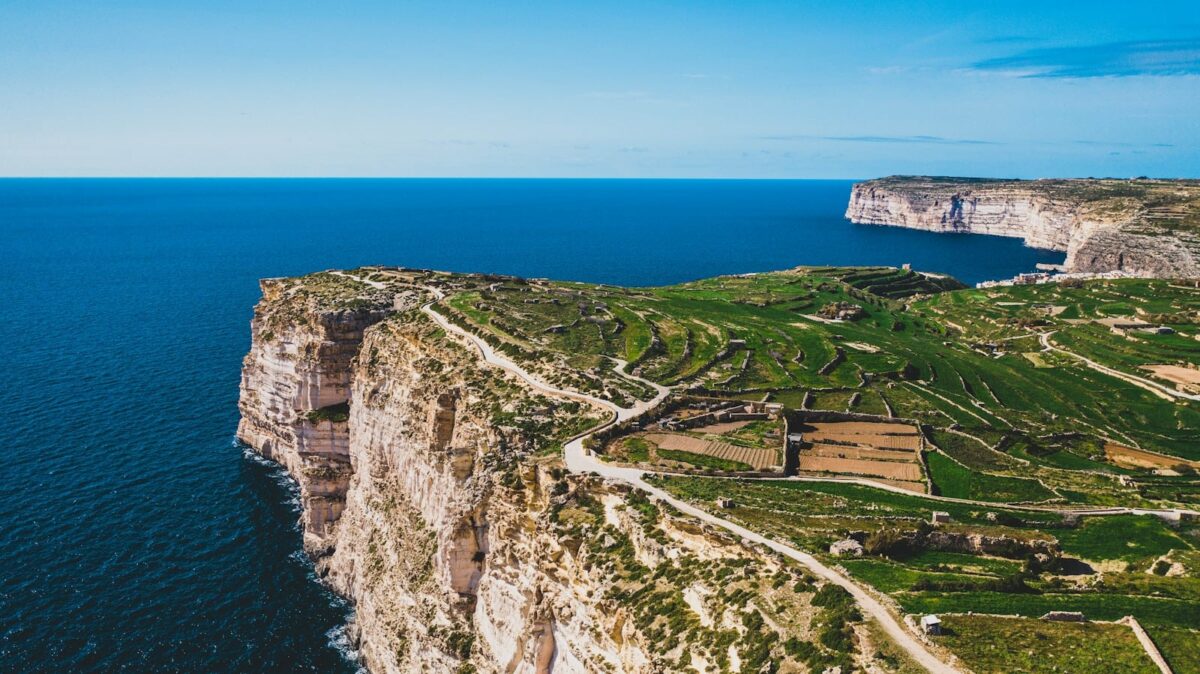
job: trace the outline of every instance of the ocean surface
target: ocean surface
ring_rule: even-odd
[[[802,264],[893,264],[953,274],[965,282],[1006,277],[1063,256],[1025,248],[1016,240],[853,225],[843,220],[849,181],[266,180],[0,180],[0,349],[4,353],[0,406],[0,671],[45,672],[353,672],[341,630],[351,609],[319,585],[300,547],[297,494],[280,470],[247,454],[234,440],[240,362],[249,345],[249,320],[258,295],[257,279],[372,263],[638,285],[666,284],[718,274],[779,269]]]

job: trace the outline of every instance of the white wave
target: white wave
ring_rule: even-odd
[[[343,659],[357,667],[356,674],[367,674],[367,669],[361,664],[361,653],[356,648],[350,636],[350,621],[345,624],[337,626],[326,632],[329,646],[336,650]]]

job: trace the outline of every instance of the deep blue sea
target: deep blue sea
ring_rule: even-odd
[[[336,643],[349,609],[318,584],[300,548],[296,494],[279,470],[249,457],[233,441],[240,362],[249,345],[249,322],[260,278],[376,263],[638,285],[664,284],[726,273],[771,270],[803,264],[911,264],[918,269],[950,273],[967,282],[1010,276],[1063,256],[1025,248],[1016,240],[853,225],[842,219],[851,183],[844,181],[427,180],[0,180],[0,350],[4,355],[0,377],[0,671],[354,672]]]

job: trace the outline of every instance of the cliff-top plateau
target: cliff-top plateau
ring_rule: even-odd
[[[1200,277],[1200,181],[1140,179],[1072,179],[1006,180],[909,176],[893,176],[855,184],[845,216],[855,223],[897,226],[941,232],[965,232],[1022,238],[1028,246],[1067,252],[1064,269],[1069,272],[1099,272],[1120,271],[1144,277]]]
[[[1200,479],[1200,289],[1183,279],[1101,279],[969,290],[948,277],[886,267],[816,267],[712,278],[668,287],[638,288],[384,267],[263,280],[242,372],[239,439],[285,467],[300,486],[303,540],[322,580],[354,604],[353,638],[363,666],[373,674],[423,672],[532,674],[778,672],[1124,672],[1195,671],[1200,659]]]

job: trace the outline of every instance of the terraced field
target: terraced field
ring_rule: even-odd
[[[672,476],[656,480],[665,490],[702,508],[715,509],[717,499],[731,499],[737,506],[721,513],[746,527],[818,552],[848,536],[857,536],[866,549],[862,557],[827,557],[858,579],[893,597],[907,614],[983,614],[1036,618],[1050,611],[1079,611],[1092,620],[1116,620],[1134,614],[1151,633],[1170,634],[1179,662],[1195,661],[1197,645],[1181,646],[1178,636],[1200,628],[1200,522],[1188,522],[1172,525],[1152,516],[1088,517],[1081,520],[1056,513],[1017,510],[999,506],[988,508],[945,502],[932,504],[917,495],[909,496],[851,484],[761,480],[733,480]],[[984,621],[957,635],[986,644],[999,628],[1017,630],[1020,641],[1040,630],[1037,623],[992,624]],[[1011,671],[991,669],[988,646],[981,651],[948,638],[948,645],[977,662],[983,671]],[[926,522],[933,507],[948,513],[951,522],[932,527]],[[1034,549],[1050,550],[1056,555],[1041,563],[1031,554]],[[1165,558],[1179,562],[1169,576],[1159,560]],[[990,547],[972,549],[969,540],[992,540]]]
[[[1200,460],[1200,406],[1190,401],[1164,406],[1160,398],[1129,383],[1043,351],[1037,335],[1053,330],[1056,344],[1134,374],[1148,376],[1143,365],[1198,361],[1196,312],[1200,310],[1200,291],[1159,281],[1097,281],[1081,287],[1031,286],[940,292],[954,283],[900,270],[808,268],[789,272],[713,278],[677,286],[643,289],[508,280],[453,297],[450,302],[464,320],[513,344],[512,349],[532,359],[559,353],[590,367],[584,373],[615,387],[619,378],[608,376],[597,356],[621,357],[649,379],[719,395],[778,400],[789,406],[897,415],[937,426],[1008,430],[1040,435],[1080,432],[1138,448]],[[1175,329],[1175,335],[1116,336],[1089,319],[1126,313],[1153,318]],[[837,301],[861,306],[864,316],[856,321],[830,322],[808,318]]]
[[[678,451],[715,457],[726,460],[746,464],[757,471],[779,465],[779,450],[741,446],[718,440],[711,440],[678,433],[649,433],[642,437],[654,444],[659,450]]]
[[[548,379],[621,402],[649,397],[649,391],[618,375],[613,357],[630,362],[630,370],[694,395],[780,403],[789,408],[859,413],[914,420],[937,434],[942,459],[935,459],[931,476],[940,494],[985,496],[987,500],[1057,501],[1083,505],[1161,506],[1165,502],[1200,504],[1200,480],[1172,468],[1113,462],[1102,448],[1110,443],[1187,462],[1200,460],[1200,402],[1183,399],[1170,400],[1041,345],[1042,335],[1052,333],[1053,344],[1134,376],[1151,377],[1145,366],[1200,362],[1200,289],[1164,281],[1128,280],[964,290],[951,280],[886,268],[804,268],[785,272],[719,277],[669,287],[636,289],[504,278],[462,289],[447,301],[458,321],[500,344],[508,354],[547,374]],[[1174,334],[1117,335],[1093,321],[1110,316],[1132,316],[1172,328]],[[866,466],[831,462],[880,460],[857,451],[831,456],[825,447],[812,460],[831,460],[819,468],[871,475]],[[822,308],[847,305],[861,308],[859,320],[832,321],[821,315]],[[917,477],[909,468],[875,475],[881,479]]]
[[[799,449],[798,470],[801,474],[825,474],[877,478],[886,483],[917,492],[926,491],[920,457],[922,440],[917,428],[906,424],[882,422],[806,422],[794,421],[788,430],[804,439]]]

